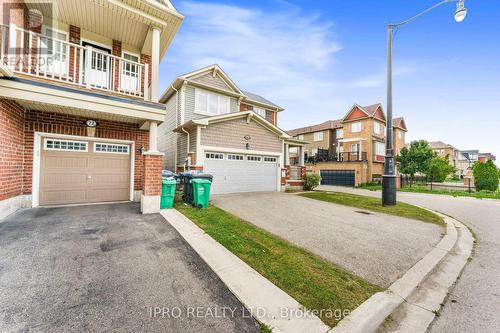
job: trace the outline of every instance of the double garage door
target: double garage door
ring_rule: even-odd
[[[328,185],[349,186],[355,186],[355,170],[320,170],[321,182],[322,185]]]
[[[278,156],[270,156],[254,155],[238,154],[219,152],[207,152],[205,155],[204,172],[213,175],[212,193],[227,193],[252,192],[267,191],[277,191],[278,188],[279,160]]]
[[[131,153],[131,148],[129,144],[123,144],[94,141],[84,141],[49,138],[42,138],[40,161],[39,194],[39,205],[45,205],[106,202],[115,201],[125,201],[130,199]]]

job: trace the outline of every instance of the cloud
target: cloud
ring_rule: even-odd
[[[332,95],[338,85],[335,79],[335,56],[342,48],[334,33],[334,23],[322,19],[321,15],[314,13],[306,13],[297,7],[286,2],[277,2],[279,9],[268,10],[209,2],[193,1],[179,2],[178,8],[186,17],[171,54],[167,56],[172,67],[181,68],[175,75],[216,63],[220,65],[242,89],[251,91],[262,95],[287,109],[286,117],[302,117],[316,110],[339,105]]]

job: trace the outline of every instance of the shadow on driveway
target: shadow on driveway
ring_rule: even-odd
[[[141,215],[136,203],[29,209],[10,216],[0,224],[0,327],[0,331],[96,331],[201,332],[259,332],[259,326],[228,289],[183,239],[159,214]]]

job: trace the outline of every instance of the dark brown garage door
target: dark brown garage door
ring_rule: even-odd
[[[40,173],[39,204],[45,205],[118,201],[125,201],[130,199],[130,145],[113,143],[56,139],[43,137],[41,150]]]

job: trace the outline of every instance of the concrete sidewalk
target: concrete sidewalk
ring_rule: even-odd
[[[411,267],[431,250],[439,242],[441,233],[445,231],[436,225],[389,215],[364,211],[359,209],[306,198],[291,194],[271,192],[224,195],[217,195],[213,197],[215,205],[297,245],[307,249],[341,266],[372,283],[386,287],[400,277]]]

